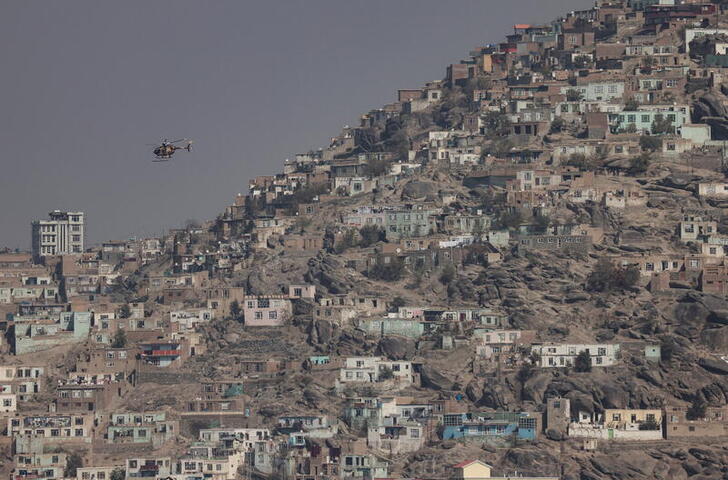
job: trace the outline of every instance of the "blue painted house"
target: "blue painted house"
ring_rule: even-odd
[[[442,439],[474,440],[497,444],[512,444],[515,440],[532,441],[537,439],[538,431],[540,427],[538,417],[534,414],[526,412],[488,412],[484,413],[467,413],[445,414],[443,418]]]

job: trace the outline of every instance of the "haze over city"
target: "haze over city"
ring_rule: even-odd
[[[30,222],[56,209],[86,212],[87,244],[139,235],[160,235],[166,228],[180,226],[188,219],[206,220],[214,218],[237,192],[246,192],[248,179],[267,173],[295,153],[328,145],[329,139],[371,107],[395,100],[393,85],[404,87],[442,78],[444,65],[468,48],[499,41],[517,23],[545,20],[594,3],[586,0],[517,0],[506,2],[464,0],[448,5],[432,0],[345,2],[330,0],[302,1],[145,1],[105,2],[72,0],[61,2],[6,2],[0,10],[0,59],[5,73],[0,77],[4,113],[0,127],[0,157],[7,174],[0,176],[0,202],[11,207],[0,211],[0,246],[29,249]],[[195,139],[194,152],[162,164],[152,164],[152,143],[184,137]]]
[[[0,480],[718,480],[728,473],[728,0],[404,0],[128,1],[68,0],[53,3],[5,2],[0,12],[1,109],[0,242]]]

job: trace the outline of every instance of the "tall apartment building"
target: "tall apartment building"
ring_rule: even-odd
[[[57,210],[49,213],[49,220],[37,220],[32,223],[32,253],[35,260],[47,256],[80,253],[84,251],[84,212],[64,212]]]

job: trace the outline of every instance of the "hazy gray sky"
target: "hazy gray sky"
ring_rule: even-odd
[[[283,160],[294,153],[322,146],[346,124],[356,124],[360,114],[394,100],[397,88],[415,87],[443,77],[446,63],[454,63],[479,44],[500,41],[515,23],[546,21],[576,8],[589,8],[591,0],[361,0],[169,0],[141,1],[68,0],[51,2],[17,0],[0,5],[0,97],[2,112],[0,119],[0,246],[29,248],[31,219],[44,217],[52,209],[82,210],[87,213],[87,242],[161,233],[164,229],[182,224],[187,218],[208,219],[221,212],[237,192],[245,192],[248,178],[280,171]],[[194,138],[194,153],[179,152],[170,163],[151,163],[150,143],[166,138]]]

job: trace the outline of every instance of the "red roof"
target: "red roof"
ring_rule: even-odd
[[[531,27],[531,25],[529,24],[515,24],[514,27],[514,29],[526,29]]]

